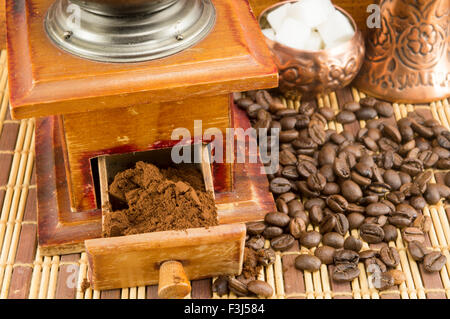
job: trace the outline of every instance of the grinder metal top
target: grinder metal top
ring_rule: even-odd
[[[60,48],[80,57],[103,62],[139,62],[164,57],[181,51],[193,45],[202,39],[210,32],[214,25],[216,16],[214,6],[210,0],[171,0],[147,1],[137,0],[124,2],[116,0],[102,1],[58,0],[51,7],[46,17],[45,23],[46,31],[51,40]]]

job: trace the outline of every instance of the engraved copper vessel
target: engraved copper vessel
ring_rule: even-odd
[[[271,40],[266,37],[265,39],[273,54],[279,73],[279,90],[286,95],[294,97],[299,95],[307,99],[316,97],[317,94],[325,94],[344,87],[350,84],[356,76],[362,65],[365,50],[363,37],[354,20],[349,14],[339,7],[335,6],[337,10],[341,12],[348,18],[355,30],[355,34],[351,40],[337,46],[327,49],[316,51],[300,50],[292,48]],[[288,3],[297,1],[283,1],[267,8],[262,12],[259,18],[259,23],[262,28],[267,27],[268,23],[266,19],[267,14],[276,7]]]
[[[356,86],[361,90],[376,97],[392,101],[407,103],[423,103],[445,98],[450,96],[449,84],[450,80],[449,68],[450,64],[450,54],[448,45],[449,33],[449,0],[379,0],[381,18],[379,28],[368,29],[366,56],[362,69],[355,82]]]

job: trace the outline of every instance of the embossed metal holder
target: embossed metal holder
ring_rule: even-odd
[[[365,60],[360,73],[355,81],[355,85],[362,91],[379,98],[392,101],[406,103],[424,103],[450,97],[450,65],[449,36],[449,15],[450,5],[448,0],[380,0],[381,23],[380,28],[368,29],[367,47]]]
[[[265,37],[266,42],[271,50],[279,72],[279,90],[285,95],[294,97],[300,95],[304,98],[314,98],[318,94],[326,94],[349,85],[356,76],[362,65],[365,49],[363,36],[352,17],[345,11],[339,7],[335,6],[337,10],[343,13],[349,20],[355,30],[355,34],[352,39],[340,45],[327,49],[316,51],[300,50],[289,47]],[[259,18],[259,23],[262,29],[269,26],[266,18],[267,14],[275,8],[284,4],[296,1],[284,1],[269,7],[262,12]]]
[[[106,1],[94,0],[89,1],[73,0],[58,0],[53,4],[48,13],[45,22],[46,31],[51,40],[60,48],[75,55],[89,59],[104,62],[138,62],[160,58],[179,52],[195,44],[204,38],[211,30],[215,23],[215,8],[210,0],[138,0],[130,1],[110,0]]]

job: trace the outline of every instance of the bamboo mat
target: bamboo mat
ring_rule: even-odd
[[[0,56],[0,95],[0,204],[2,208],[0,222],[0,298],[25,298],[130,299],[157,298],[157,286],[127,288],[107,291],[94,291],[89,288],[82,293],[81,286],[87,275],[87,261],[85,253],[47,257],[41,257],[37,246],[36,199],[36,187],[34,175],[34,119],[16,121],[11,119],[9,112],[9,98],[7,88],[6,54],[3,50]],[[406,274],[407,280],[398,288],[383,292],[379,292],[371,286],[364,265],[360,262],[361,275],[351,283],[334,283],[329,277],[331,266],[322,265],[319,271],[313,273],[296,270],[293,263],[297,255],[308,250],[302,246],[300,251],[298,244],[286,252],[277,252],[275,263],[261,271],[258,278],[268,282],[274,289],[274,298],[305,298],[312,299],[345,298],[368,299],[391,298],[414,299],[437,298],[450,298],[450,257],[449,253],[450,233],[449,221],[450,207],[441,203],[425,208],[424,214],[432,217],[433,226],[427,239],[428,245],[435,250],[441,250],[447,258],[447,264],[440,272],[429,274],[409,256],[400,233],[396,243],[389,243],[400,251],[401,262],[398,268]],[[396,118],[406,117],[407,112],[417,108],[433,117],[450,130],[450,107],[447,99],[420,106],[394,104]],[[318,107],[328,106],[338,110],[339,105],[353,99],[357,101],[365,95],[354,89],[347,89],[317,99]],[[187,298],[220,298],[211,291],[212,279],[207,279],[192,282],[192,294]],[[300,104],[299,100],[286,100],[282,101],[290,108],[297,108]],[[327,125],[339,132],[344,129],[340,123],[331,122]],[[227,299],[237,298],[233,293],[221,298]],[[443,178],[440,174],[434,173],[435,179]],[[353,230],[352,235],[359,237],[358,232]],[[369,248],[366,242],[363,249]],[[364,127],[364,121],[359,124]]]

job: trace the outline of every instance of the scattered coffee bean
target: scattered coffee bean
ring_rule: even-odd
[[[314,252],[315,256],[319,258],[323,264],[328,265],[334,263],[334,256],[336,249],[332,247],[324,245],[317,248]]]
[[[402,230],[402,236],[403,240],[409,243],[413,241],[425,242],[425,238],[424,234],[422,230],[416,227],[407,227]]]
[[[267,282],[259,280],[253,280],[247,284],[247,287],[248,291],[258,296],[268,298],[272,296],[273,294],[273,289]]]
[[[388,247],[386,246],[380,249],[380,257],[383,262],[389,267],[395,267],[399,264],[400,260],[400,256],[396,248],[394,247]]]
[[[319,244],[322,238],[322,236],[319,232],[315,231],[309,231],[301,234],[299,240],[301,245],[306,246],[304,247],[310,248],[317,247]]]
[[[440,252],[435,251],[426,255],[423,260],[423,264],[426,271],[431,272],[435,272],[439,271],[443,268],[446,263],[447,260],[445,256]]]
[[[292,236],[288,234],[284,234],[279,236],[272,239],[271,242],[271,246],[274,250],[283,251],[287,250],[293,246],[295,242],[295,238]]]
[[[360,228],[360,235],[362,239],[371,244],[374,244],[382,242],[384,238],[384,232],[383,228],[378,225],[374,224],[363,224]]]
[[[332,279],[338,282],[350,282],[352,281],[359,276],[360,272],[359,268],[358,268],[357,264],[349,263],[342,263],[344,264],[339,264],[334,267],[332,273]]]
[[[358,252],[362,249],[363,244],[362,241],[355,237],[351,236],[350,236],[346,238],[344,242],[344,249],[353,251]]]
[[[327,246],[329,246],[338,249],[338,248],[342,248],[344,245],[344,237],[338,233],[336,232],[327,232],[329,233],[324,234],[322,239],[322,243]]]
[[[430,251],[422,242],[418,241],[412,241],[408,243],[408,250],[411,256],[414,260],[418,262],[422,262],[424,258]]]
[[[321,261],[318,257],[311,255],[305,254],[303,254],[296,257],[295,262],[295,266],[297,269],[312,272],[319,270],[321,265]]]

